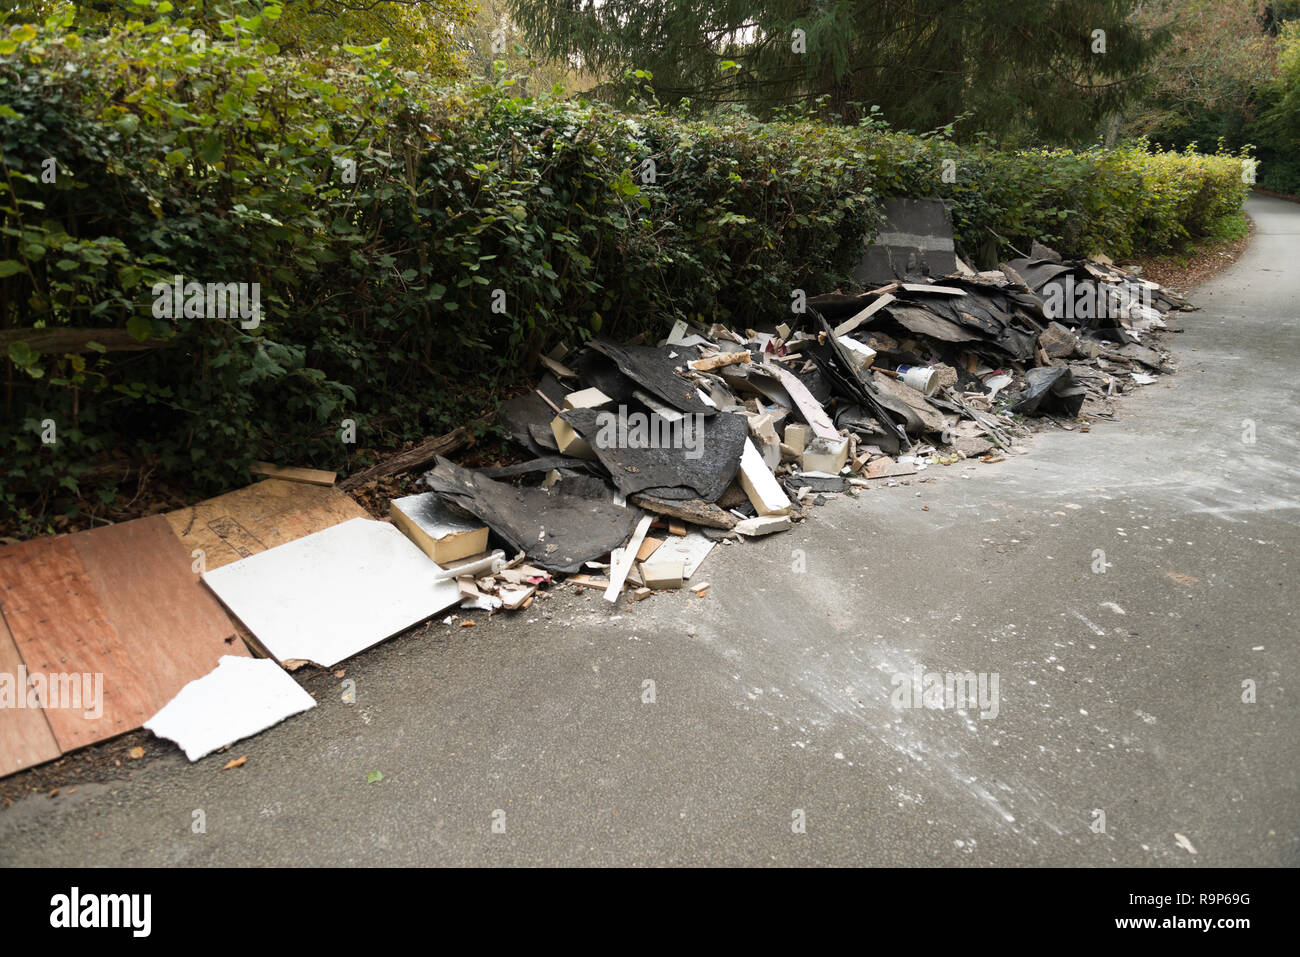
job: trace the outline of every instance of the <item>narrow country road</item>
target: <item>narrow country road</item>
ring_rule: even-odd
[[[1118,417],[1085,433],[1040,435],[1026,454],[1000,464],[928,469],[913,483],[834,500],[790,533],[714,551],[697,575],[712,584],[707,597],[662,594],[628,609],[565,593],[524,613],[461,629],[439,624],[387,643],[346,664],[357,701],[344,703],[340,681],[325,673],[309,680],[320,707],[194,766],[162,741],[119,782],[26,799],[0,813],[0,863],[36,865],[694,864],[1295,866],[1300,864],[1300,669],[1296,648],[1300,538],[1300,375],[1300,205],[1255,197],[1247,204],[1259,232],[1238,264],[1191,295],[1202,310],[1179,317],[1180,372],[1120,403]],[[921,670],[997,675],[997,714],[892,707],[893,676]],[[220,771],[228,757],[243,754],[244,768]]]

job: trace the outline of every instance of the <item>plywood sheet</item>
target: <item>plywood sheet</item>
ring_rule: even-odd
[[[288,667],[306,660],[328,668],[460,601],[457,583],[393,525],[360,517],[205,573],[203,579],[272,656]]]
[[[160,515],[70,535],[12,545],[0,550],[0,606],[28,673],[44,675],[48,685],[44,713],[59,748],[65,752],[139,727],[189,681],[210,671],[223,654],[246,654],[227,615],[198,582],[185,551]]]
[[[166,519],[189,553],[202,548],[205,569],[212,570],[354,518],[368,517],[364,509],[351,498],[337,489],[272,478],[167,514]]]
[[[41,707],[27,708],[27,685],[22,658],[2,616],[0,616],[0,777],[54,759],[61,753]]]

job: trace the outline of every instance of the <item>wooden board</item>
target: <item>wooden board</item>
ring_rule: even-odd
[[[354,518],[370,516],[354,499],[335,489],[272,478],[167,514],[165,518],[190,554],[202,548],[205,568],[209,571]]]
[[[61,753],[42,708],[26,708],[27,682],[18,683],[23,664],[22,657],[2,616],[0,616],[0,675],[13,683],[13,694],[22,696],[22,707],[15,701],[14,706],[0,708],[0,777],[57,758]]]
[[[337,472],[295,467],[278,466],[272,463],[262,462],[254,462],[250,468],[250,472],[256,475],[264,475],[268,477],[300,482],[323,486],[334,486],[337,476]]]
[[[87,680],[102,680],[99,709],[61,706],[59,701],[46,699],[45,717],[60,749],[65,752],[139,727],[170,700],[188,682],[213,670],[223,654],[247,655],[228,616],[200,584],[187,553],[160,515],[80,533],[13,545],[0,550],[0,608],[29,673],[90,676]]]

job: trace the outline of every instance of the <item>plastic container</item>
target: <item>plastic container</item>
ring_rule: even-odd
[[[921,366],[899,365],[896,370],[901,381],[928,397],[934,394],[938,387],[938,377],[937,370],[928,366]]]

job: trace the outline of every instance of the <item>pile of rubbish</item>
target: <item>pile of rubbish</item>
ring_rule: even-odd
[[[335,485],[335,474],[258,463],[265,480],[169,514],[0,548],[0,777],[143,726],[177,742],[192,761],[316,705],[288,673],[306,662],[333,670],[355,654],[438,615],[448,627],[472,628],[476,611],[526,610],[556,582],[633,603],[664,589],[709,590],[697,573],[713,548],[786,530],[832,495],[969,459],[992,463],[1019,452],[1033,424],[1111,415],[1114,398],[1175,369],[1161,335],[1183,300],[1105,259],[1068,261],[1043,246],[992,271],[974,272],[951,255],[951,238],[909,249],[914,234],[900,227],[895,242],[872,251],[878,267],[904,274],[860,295],[817,295],[770,329],[693,328],[679,320],[660,344],[589,341],[573,355],[561,345],[540,359],[546,370],[536,388],[504,404],[503,424],[529,458],[516,464],[469,471],[440,456],[421,480],[427,491],[387,501],[388,520],[376,520]],[[947,259],[957,270],[936,280],[914,266]]]
[[[518,464],[469,472],[442,458],[422,479],[445,509],[479,522],[536,568],[551,574],[605,573],[606,597],[612,601],[628,586],[641,598],[649,588],[680,587],[690,579],[690,561],[644,547],[648,527],[669,533],[649,541],[724,541],[781,531],[829,495],[972,458],[991,463],[1018,452],[1034,418],[1111,416],[1113,398],[1175,369],[1157,334],[1169,328],[1165,313],[1188,307],[1181,299],[1105,259],[1069,261],[1037,244],[1030,255],[981,273],[966,268],[936,281],[894,281],[859,295],[828,294],[806,299],[806,309],[768,331],[692,328],[680,320],[658,346],[591,340],[573,357],[561,346],[540,360],[547,370],[535,390],[507,402],[502,419],[512,438],[534,457]],[[516,486],[509,481],[530,474],[542,476],[540,484]]]

